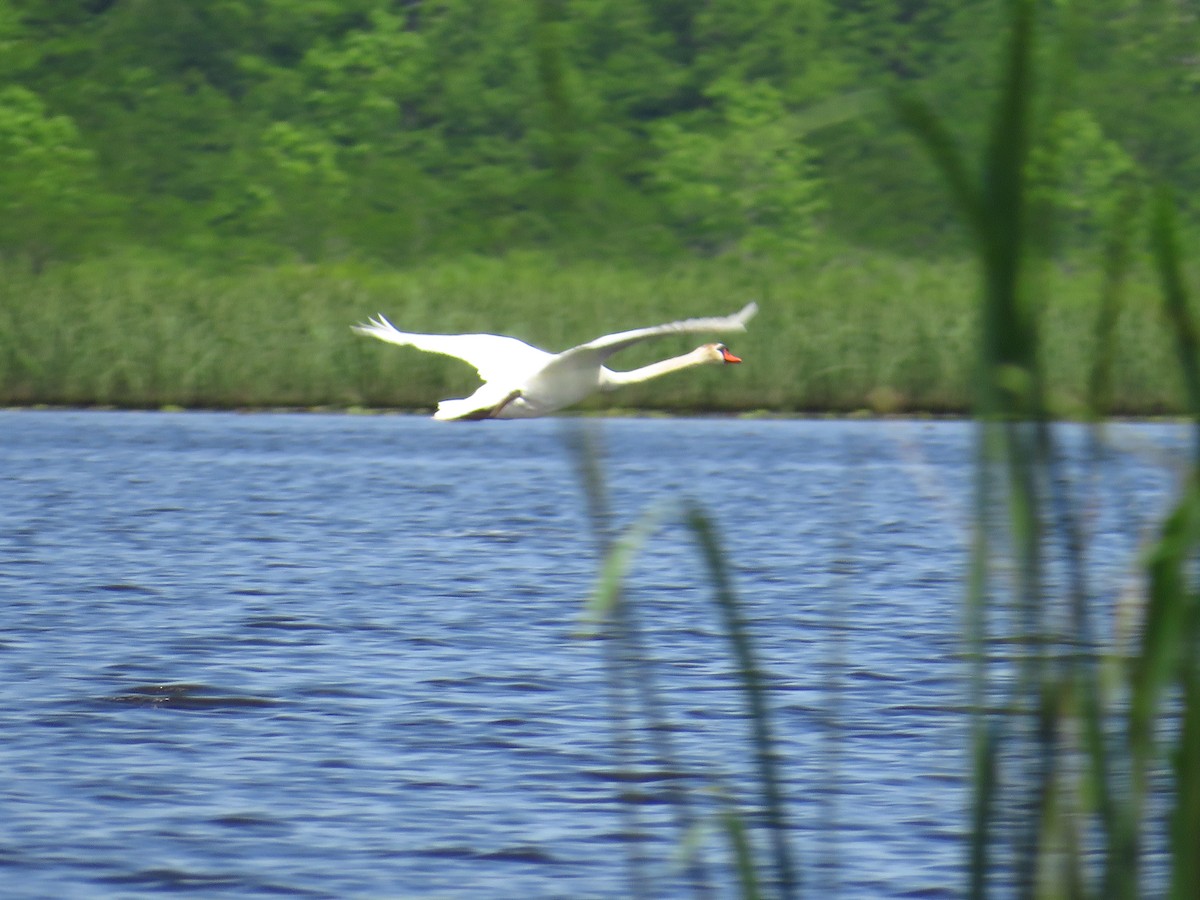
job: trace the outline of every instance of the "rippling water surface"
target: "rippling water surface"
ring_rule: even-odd
[[[645,833],[633,851],[656,894],[683,895],[669,774],[617,753],[601,642],[582,639],[584,602],[596,579],[594,543],[567,438],[585,423],[601,441],[615,520],[624,525],[658,502],[695,499],[715,518],[770,682],[796,850],[809,880],[824,896],[957,896],[961,893],[965,723],[958,623],[971,492],[972,425],[961,423],[623,419],[448,423],[398,416],[58,412],[0,412],[0,873],[6,897],[133,897],[180,889],[208,896],[627,897],[631,826]],[[630,583],[653,650],[676,766],[736,793],[748,768],[745,729],[729,656],[690,535],[669,519],[635,564]],[[1160,511],[1182,433],[1170,426],[1128,425],[1111,429],[1117,445],[1097,490],[1136,498],[1096,525],[1097,540],[1112,546],[1101,589],[1126,579],[1139,531]],[[729,878],[710,790],[696,802],[713,880]]]

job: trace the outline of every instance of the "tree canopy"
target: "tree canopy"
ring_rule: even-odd
[[[896,88],[919,92],[934,101],[962,140],[977,140],[989,112],[1004,4],[998,0],[713,0],[704,4],[680,0],[369,0],[0,0],[0,253],[43,259],[123,243],[244,259],[369,257],[397,263],[440,251],[499,252],[525,246],[566,246],[599,253],[801,254],[823,239],[934,254],[955,247],[954,218],[934,174],[890,110],[887,98]],[[1083,11],[1070,2],[1047,4],[1039,62],[1046,91],[1034,161],[1042,201],[1060,210],[1067,238],[1099,228],[1131,187],[1165,181],[1183,198],[1200,194],[1200,8],[1193,4],[1096,0]]]

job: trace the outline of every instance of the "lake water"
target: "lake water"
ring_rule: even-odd
[[[687,895],[670,788],[688,783],[709,876],[723,893],[730,875],[713,784],[734,795],[744,788],[750,750],[732,663],[692,534],[669,515],[632,566],[629,591],[646,637],[667,730],[615,730],[603,642],[586,638],[585,602],[597,580],[596,547],[570,443],[581,427],[599,441],[614,521],[624,527],[652,506],[696,500],[716,523],[769,685],[789,809],[791,844],[816,896],[953,897],[962,892],[966,725],[959,621],[971,499],[974,428],[970,423],[700,419],[543,420],[446,424],[408,416],[0,411],[0,873],[4,897],[140,897],[173,890],[218,897],[629,897],[632,870],[657,897]],[[1139,537],[1161,512],[1187,437],[1176,425],[1115,425],[1090,525],[1102,560],[1095,591],[1113,595],[1131,578]],[[652,757],[657,733],[669,735],[670,765]]]

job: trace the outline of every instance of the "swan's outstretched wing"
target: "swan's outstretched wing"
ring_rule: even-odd
[[[723,317],[694,318],[607,335],[571,349],[567,353],[573,354],[579,351],[597,352],[602,360],[636,343],[666,335],[688,333],[716,333],[746,330],[746,324],[756,313],[758,309],[756,302],[751,302],[736,314]]]
[[[406,333],[398,330],[384,316],[380,315],[365,323],[351,327],[356,332],[399,345],[457,358],[473,366],[484,381],[505,380],[520,376],[544,364],[552,355],[515,338],[488,334],[465,334],[457,335]]]

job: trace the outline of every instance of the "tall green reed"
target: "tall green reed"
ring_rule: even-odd
[[[1148,591],[1140,642],[1129,661],[1094,639],[1092,594],[1078,492],[1067,479],[1046,403],[1035,252],[1025,173],[1036,118],[1032,103],[1038,84],[1033,65],[1037,5],[1031,0],[1010,0],[1011,27],[999,100],[977,178],[938,115],[918,100],[899,96],[896,107],[930,152],[973,235],[982,271],[981,361],[975,396],[980,429],[975,525],[967,609],[973,715],[973,790],[969,863],[969,895],[982,898],[1010,884],[1021,897],[1138,897],[1148,888],[1144,867],[1154,823],[1147,821],[1151,775],[1165,754],[1174,763],[1171,790],[1172,823],[1166,844],[1172,897],[1200,897],[1200,673],[1197,654],[1200,614],[1188,568],[1200,550],[1200,491],[1193,471],[1147,556]],[[1200,420],[1198,348],[1169,202],[1159,199],[1151,242],[1191,408]],[[1096,354],[1089,381],[1093,419],[1102,416],[1111,400],[1114,335],[1130,242],[1128,219],[1114,225],[1095,326]],[[1115,697],[1105,682],[1105,657],[1122,676]],[[1016,654],[1016,675],[1009,678],[997,663],[1006,654]],[[1051,556],[1061,561],[1059,579],[1052,587],[1047,572]]]
[[[1200,357],[1200,345],[1180,262],[1181,257],[1172,204],[1164,192],[1157,199],[1152,240],[1168,314],[1174,330],[1190,411],[1196,428],[1192,471],[1148,558],[1150,581],[1145,627],[1140,657],[1135,660],[1131,677],[1133,693],[1129,717],[1129,740],[1135,752],[1132,807],[1124,833],[1127,855],[1134,856],[1138,848],[1136,826],[1142,808],[1148,767],[1155,749],[1155,725],[1166,688],[1178,691],[1179,703],[1168,752],[1173,764],[1174,792],[1170,829],[1171,869],[1171,897],[1200,897],[1200,595],[1189,572],[1200,553]]]
[[[669,799],[673,805],[690,887],[697,896],[707,896],[713,888],[697,837],[703,825],[688,795],[698,785],[716,793],[722,805],[717,818],[727,841],[730,861],[740,896],[747,899],[768,896],[791,898],[799,895],[799,876],[789,841],[787,814],[765,681],[731,580],[714,523],[698,505],[688,502],[651,508],[619,536],[613,533],[596,433],[577,426],[569,436],[586,494],[594,533],[602,564],[598,583],[589,604],[589,614],[605,644],[611,708],[619,759],[628,764],[637,732],[635,710],[639,711],[654,756],[668,772]],[[625,581],[635,558],[666,521],[681,521],[696,542],[704,582],[712,588],[712,602],[720,616],[744,701],[758,797],[749,804],[736,799],[736,790],[706,782],[706,773],[682,772],[670,743],[667,716],[656,685],[655,661],[642,635],[636,604],[626,596]],[[635,896],[652,896],[642,860],[630,849],[631,888]],[[625,807],[631,825],[636,809]]]

